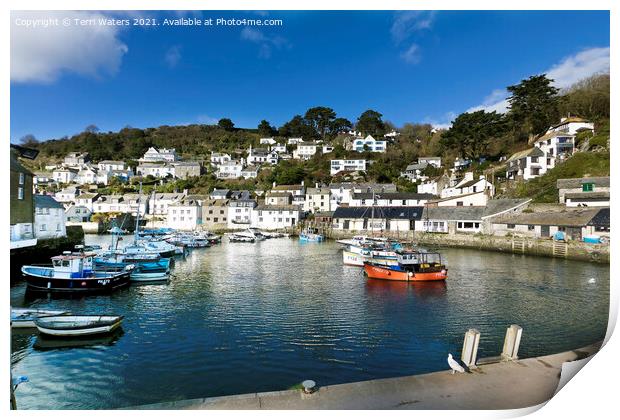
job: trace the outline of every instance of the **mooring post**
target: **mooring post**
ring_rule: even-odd
[[[479,344],[480,336],[480,332],[475,329],[469,329],[465,334],[461,356],[461,359],[466,366],[470,368],[476,368],[477,353]]]
[[[518,359],[518,352],[522,335],[523,328],[519,326],[514,324],[508,327],[507,330],[504,343],[503,351],[501,355],[503,360],[514,360]]]

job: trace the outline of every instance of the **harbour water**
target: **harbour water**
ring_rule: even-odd
[[[23,281],[11,287],[11,306],[62,309],[85,314],[101,313],[124,315],[122,332],[109,338],[71,342],[43,339],[34,331],[12,333],[12,374],[28,376],[30,381],[19,386],[16,396],[19,409],[106,409],[184,399],[285,389],[308,378],[321,385],[416,374],[447,369],[446,353],[460,354],[464,332],[470,327],[481,331],[479,357],[499,355],[507,326],[515,323],[524,328],[519,357],[530,357],[577,348],[602,339],[606,333],[609,301],[609,266],[557,259],[457,249],[441,250],[450,271],[447,283],[411,284],[366,279],[361,268],[342,266],[342,254],[336,243],[300,243],[294,239],[281,238],[255,243],[223,243],[207,249],[194,249],[185,260],[177,260],[171,280],[165,284],[135,285],[107,296],[63,298],[27,294]],[[86,236],[86,244],[108,244],[109,236]]]

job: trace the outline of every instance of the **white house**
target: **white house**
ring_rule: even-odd
[[[70,203],[74,202],[76,198],[81,192],[80,188],[73,186],[69,186],[60,191],[55,193],[55,200],[62,203]]]
[[[174,148],[170,149],[157,149],[151,146],[145,153],[142,158],[139,159],[140,162],[174,162],[178,160],[178,157]]]
[[[175,177],[175,167],[169,163],[157,162],[152,162],[148,161],[137,166],[136,170],[137,174],[145,177],[150,175],[156,178],[164,178],[168,176]]]
[[[373,205],[387,207],[409,207],[424,206],[428,201],[436,198],[436,196],[430,194],[410,193],[405,192],[385,193],[372,193],[365,192],[361,193],[353,193],[348,206],[356,207],[371,206]]]
[[[297,148],[293,152],[293,159],[309,160],[317,153],[317,149],[322,146],[315,142],[306,142],[297,144]]]
[[[35,172],[33,178],[33,185],[44,185],[54,181],[53,176],[53,174],[48,172]]]
[[[431,179],[423,180],[417,187],[417,192],[420,193],[433,194],[431,195],[439,196],[442,190],[449,186],[451,180],[445,174],[438,177]]]
[[[286,145],[278,143],[276,143],[270,147],[270,151],[275,152],[279,154],[282,153],[286,153],[287,151]]]
[[[419,158],[418,159],[418,163],[425,163],[429,165],[433,166],[436,168],[440,168],[442,165],[442,161],[441,157],[421,157]]]
[[[83,166],[78,172],[76,177],[74,181],[79,184],[93,184],[97,183],[98,176],[98,172],[96,168],[89,166]]]
[[[251,227],[255,227],[260,229],[269,230],[281,229],[294,227],[298,223],[302,216],[302,211],[300,207],[295,205],[284,205],[280,206],[264,205],[259,205],[252,210],[251,215]]]
[[[564,204],[568,207],[610,207],[610,177],[587,177],[585,178],[557,179],[557,185],[559,196],[559,202]]]
[[[322,147],[322,153],[325,154],[330,153],[334,150],[334,146],[330,144],[324,144]]]
[[[378,194],[385,193],[393,193],[397,192],[396,186],[393,184],[383,184],[361,183],[344,182],[342,183],[331,183],[329,187],[331,194],[330,202],[331,201],[330,207],[332,211],[342,205],[348,205],[352,198],[353,193],[361,193],[363,192],[370,193],[374,192]]]
[[[542,150],[537,147],[536,147],[513,154],[507,161],[506,179],[513,180],[521,178],[527,180],[537,177],[544,174],[553,166],[548,164],[554,158],[547,158]]]
[[[52,174],[52,178],[58,183],[72,183],[77,176],[79,170],[72,168],[58,168],[53,170]]]
[[[303,139],[301,138],[290,138],[287,140],[287,144],[290,145],[296,145],[300,143],[303,143]]]
[[[307,188],[306,193],[306,198],[303,206],[304,211],[308,211],[313,213],[320,212],[329,212],[331,204],[330,201],[331,192],[329,187],[318,187],[313,188]]]
[[[243,160],[239,161],[240,160],[231,160],[221,164],[218,168],[218,170],[216,173],[216,177],[220,179],[236,179],[240,177],[243,169]]]
[[[373,152],[385,153],[387,145],[387,141],[383,140],[375,140],[370,134],[365,138],[355,138],[352,142],[352,149],[358,152],[362,152],[366,150]]]
[[[551,131],[544,135],[534,141],[534,145],[542,151],[547,159],[547,164],[550,168],[554,167],[558,159],[562,159],[571,155],[574,151],[575,135],[559,131]]]
[[[334,175],[342,171],[366,171],[367,160],[363,159],[339,159],[337,160],[331,160],[330,169],[330,175]]]
[[[242,198],[235,200],[230,200],[228,206],[228,214],[227,227],[230,229],[245,229],[250,227],[252,210],[257,206],[257,202],[255,200],[248,198]]]
[[[124,161],[104,160],[105,161],[100,161],[97,165],[98,169],[101,171],[122,171],[126,169]]]
[[[88,209],[92,212],[93,208],[93,203],[99,198],[99,194],[95,193],[83,193],[79,195],[72,201],[74,202],[76,206],[80,206],[84,207]]]
[[[335,230],[377,232],[385,231],[398,232],[406,232],[414,230],[416,221],[421,219],[423,207],[399,207],[365,206],[358,207],[340,206],[334,212],[332,218],[332,228]]]
[[[93,213],[126,213],[135,214],[139,211],[141,216],[146,215],[148,204],[148,199],[138,194],[127,194],[123,195],[100,195],[93,203]]]
[[[64,165],[71,167],[79,167],[89,162],[90,161],[90,157],[88,152],[70,152],[64,159]]]
[[[465,169],[471,165],[471,160],[458,157],[454,160],[453,171],[460,171]]]
[[[270,151],[267,149],[257,148],[253,149],[251,145],[248,152],[247,161],[248,165],[258,165],[268,163],[274,165],[278,163],[279,157],[277,152],[272,150]]]
[[[227,162],[231,161],[231,157],[230,155],[225,153],[221,153],[211,152],[210,163],[215,166],[218,166]]]
[[[594,124],[584,119],[577,117],[567,117],[561,119],[560,123],[550,127],[547,132],[555,131],[560,132],[564,132],[568,134],[574,135],[581,130],[594,130]]]
[[[449,207],[454,206],[460,207],[479,206],[485,206],[489,200],[489,196],[487,191],[481,191],[477,192],[469,193],[461,195],[450,196],[443,198],[429,200],[427,204],[430,206]]]
[[[62,204],[56,201],[52,196],[46,195],[34,195],[35,216],[34,219],[34,234],[37,239],[46,239],[66,237],[66,221],[65,210]]]
[[[257,178],[260,167],[255,165],[251,165],[246,167],[241,171],[241,176],[245,179],[252,179]]]
[[[485,190],[490,198],[494,196],[495,189],[493,184],[491,182],[487,181],[485,176],[481,175],[475,180],[473,172],[467,172],[461,180],[451,187],[446,186],[440,193],[440,197],[444,198],[448,197],[459,196],[466,194],[479,192]]]
[[[276,144],[276,140],[273,138],[262,138],[259,140],[259,144],[263,144],[272,145]]]
[[[174,229],[188,231],[194,231],[202,222],[202,206],[198,200],[190,199],[184,199],[182,200],[168,205],[167,212],[167,227]]]
[[[149,196],[148,201],[148,214],[158,216],[166,216],[168,213],[168,206],[172,204],[176,203],[185,199],[188,191],[184,190],[183,192],[163,193],[154,193]]]
[[[427,176],[423,175],[423,171],[427,168],[429,164],[425,162],[420,162],[415,164],[411,164],[406,167],[405,171],[401,172],[400,176],[408,179],[412,182],[415,182],[419,180],[423,181],[427,179]]]

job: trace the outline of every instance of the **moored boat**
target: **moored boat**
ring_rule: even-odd
[[[41,318],[35,321],[36,327],[41,333],[54,336],[72,337],[110,333],[120,327],[123,317],[110,315],[60,315]]]
[[[378,264],[374,262],[364,262],[364,269],[366,274],[371,278],[395,281],[444,281],[447,277],[448,269],[442,264],[441,255],[437,253],[402,251],[397,251],[397,265],[393,266]]]
[[[50,310],[37,309],[29,308],[11,308],[11,328],[35,328],[35,321],[42,317],[58,315],[68,314],[68,311]]]
[[[52,265],[28,265],[22,266],[21,271],[28,287],[32,290],[55,292],[87,292],[91,293],[102,292],[108,292],[129,285],[130,277],[130,271],[126,270],[109,271],[105,270],[95,270],[93,266],[94,253],[72,253],[68,251],[59,256],[52,257]]]
[[[363,252],[354,252],[350,250],[343,250],[343,264],[346,265],[362,267],[364,266],[364,262],[372,262],[378,264],[391,266],[393,265],[397,265],[397,261],[396,257],[391,257],[376,255],[371,251]]]
[[[318,229],[314,229],[308,228],[301,232],[299,236],[299,240],[301,241],[310,242],[320,242],[324,241],[324,236],[318,233]]]

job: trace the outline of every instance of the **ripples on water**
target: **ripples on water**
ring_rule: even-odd
[[[515,323],[525,328],[519,357],[535,356],[579,347],[603,338],[606,330],[609,300],[609,267],[572,261],[453,249],[442,250],[451,272],[447,283],[411,284],[365,279],[360,268],[342,266],[340,250],[335,243],[301,244],[291,239],[277,239],[255,244],[227,244],[195,250],[184,260],[178,260],[169,284],[135,285],[111,295],[66,299],[26,296],[23,282],[11,288],[11,305],[65,309],[77,313],[107,313],[125,315],[122,332],[114,336],[70,344],[42,338],[31,332],[12,334],[12,362],[14,375],[27,375],[31,381],[18,387],[17,397],[19,408],[112,408],[182,399],[284,389],[310,377],[322,385],[420,373],[446,369],[446,353],[460,354],[464,332],[469,328],[481,330],[480,357],[500,354],[507,325]],[[107,243],[108,237],[88,236],[87,243]],[[598,281],[592,285],[586,281],[593,277]]]

